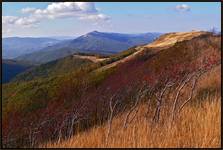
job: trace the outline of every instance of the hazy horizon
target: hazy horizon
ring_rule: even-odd
[[[11,37],[16,38],[16,37],[21,38],[49,38],[56,37],[61,38],[59,37],[64,38],[62,37],[66,38],[70,38],[74,37],[72,38],[78,38],[76,37],[82,36],[89,33],[96,31],[102,33],[113,33],[128,34],[138,34],[153,33],[160,33],[162,32],[154,32],[156,31],[150,32],[145,32],[137,33],[133,33],[123,32],[125,33],[119,32],[105,32],[94,30],[89,32],[88,32],[84,34],[81,34],[77,36],[71,36],[73,35],[68,36],[64,35],[66,36],[62,35],[44,36],[45,35],[41,36],[42,35],[38,36],[31,36],[33,35],[27,36],[12,36],[2,37],[5,38],[13,38]],[[163,34],[168,33],[168,32],[163,32],[161,33]]]

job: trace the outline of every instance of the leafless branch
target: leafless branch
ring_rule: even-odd
[[[178,87],[177,88],[177,92],[174,100],[173,107],[171,115],[171,125],[175,117],[176,106],[179,98],[180,93],[182,90],[186,85],[192,78],[194,75],[193,73],[191,74],[186,75],[186,78],[183,78],[180,83]]]
[[[164,94],[167,89],[170,88],[175,85],[175,82],[171,81],[170,82],[167,78],[166,81],[165,81],[163,89],[162,88],[160,92],[159,90],[156,94],[155,92],[155,95],[157,103],[156,109],[153,117],[153,121],[157,122],[159,120],[160,116],[160,112],[162,104]]]
[[[180,107],[178,111],[179,114],[180,112],[187,103],[192,99],[193,95],[196,85],[196,84],[198,80],[199,76],[195,77],[193,81],[192,86],[191,92],[189,97]]]
[[[119,101],[118,99],[116,100],[115,100],[114,104],[112,104],[114,100],[114,98],[116,95],[117,94],[113,95],[110,99],[109,104],[110,114],[108,120],[108,129],[105,141],[107,147],[108,143],[108,140],[111,133],[111,128],[114,115],[114,111]]]

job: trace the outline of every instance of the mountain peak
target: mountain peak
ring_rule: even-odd
[[[96,30],[95,30],[90,33],[100,33]]]
[[[88,33],[89,34],[96,34],[101,33],[96,30],[93,31]]]
[[[95,30],[93,31],[88,33],[82,36],[84,37],[88,37],[90,35],[96,35],[100,33],[101,32],[99,32]]]

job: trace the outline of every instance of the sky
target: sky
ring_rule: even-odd
[[[58,2],[54,3],[50,2],[2,2],[2,29],[3,37],[19,36],[20,37],[38,37],[61,36],[79,36],[95,30],[102,32],[136,33],[157,32],[165,33],[170,32],[181,32],[195,30],[208,30],[214,27],[220,30],[221,28],[221,2],[143,2],[69,2]]]

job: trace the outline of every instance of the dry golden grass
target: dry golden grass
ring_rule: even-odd
[[[117,66],[118,64],[123,63],[132,59],[136,57],[135,56],[144,51],[144,48],[163,48],[173,46],[176,42],[180,42],[185,40],[189,40],[195,37],[202,36],[200,35],[208,34],[208,32],[200,31],[193,31],[189,32],[182,32],[172,33],[166,34],[162,36],[157,40],[149,44],[144,46],[140,46],[136,47],[137,51],[130,55],[120,60],[116,61],[103,67],[99,69],[102,70]],[[157,53],[157,50],[156,51]]]
[[[170,124],[170,114],[172,107],[172,100],[165,102],[161,110],[161,117],[159,123],[152,123],[151,119],[154,113],[154,106],[150,105],[149,112],[146,116],[147,106],[141,103],[139,111],[132,123],[130,123],[127,129],[122,129],[127,112],[115,117],[112,124],[111,133],[109,138],[107,147],[117,148],[118,147],[130,147],[165,148],[214,148],[220,148],[221,144],[221,97],[220,93],[221,89],[221,66],[219,65],[201,77],[198,83],[197,91],[201,91],[203,89],[216,89],[214,93],[206,94],[206,97],[198,97],[186,105],[180,113],[178,113],[176,118],[171,127]],[[76,147],[80,148],[93,147],[106,147],[106,143],[105,141],[108,128],[108,124],[106,122],[104,125],[95,127],[85,132],[80,133],[67,140],[61,141],[60,143],[52,142],[39,146],[42,147],[56,147],[65,148],[70,147],[74,148]]]
[[[98,62],[103,61],[109,58],[99,58],[95,56],[87,56],[77,55],[73,55],[73,57],[81,58],[82,59],[86,59],[90,60],[95,63]]]
[[[221,87],[221,65],[219,65],[215,67],[209,72],[208,72],[202,76],[198,83],[199,90],[201,88],[205,89],[204,88],[208,89],[213,88],[214,88],[219,90]]]
[[[149,148],[158,147],[167,147],[165,148],[174,147],[191,147],[195,148],[202,147],[210,147],[219,148],[221,143],[220,139],[221,137],[220,114],[221,116],[220,108],[221,98],[218,96],[212,96],[202,100],[198,105],[186,105],[173,124],[171,128],[168,123],[169,116],[163,110],[161,118],[161,123],[154,125],[144,117],[146,109],[145,105],[140,105],[140,110],[137,115],[133,122],[128,126],[126,130],[123,129],[124,118],[126,114],[123,114],[114,118],[112,126],[112,133],[109,138],[108,147],[151,147]],[[59,143],[54,142],[41,146],[42,147],[98,147],[105,147],[105,139],[108,127],[106,123],[105,125],[92,128],[88,131],[79,134],[72,137],[71,139],[63,141]]]
[[[207,34],[207,32],[201,31],[192,31],[190,32],[182,32],[172,33],[166,34],[162,36],[157,40],[156,40],[153,42],[145,46],[145,47],[149,48],[160,47],[172,46],[173,45],[177,42],[183,41],[185,40],[189,40],[195,37],[202,35]]]

